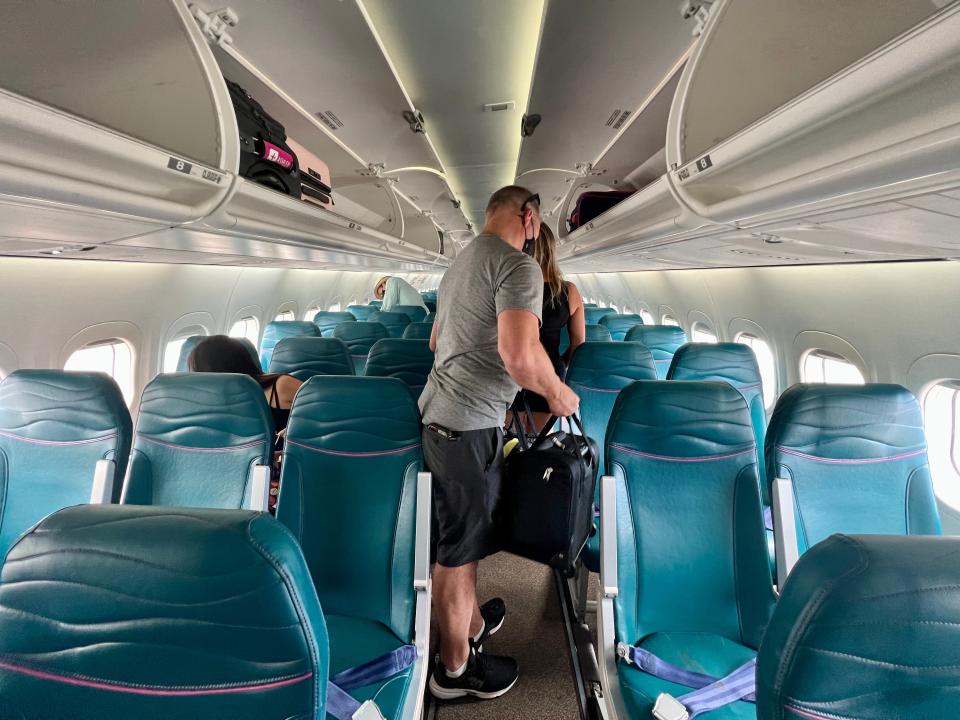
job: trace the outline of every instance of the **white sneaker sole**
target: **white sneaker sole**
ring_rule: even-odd
[[[492,692],[484,692],[472,690],[464,688],[443,688],[436,683],[435,679],[432,674],[429,683],[429,689],[432,695],[436,698],[444,700],[450,700],[470,696],[485,700],[497,698],[507,693],[516,683],[519,678],[519,676],[508,686],[500,690]]]

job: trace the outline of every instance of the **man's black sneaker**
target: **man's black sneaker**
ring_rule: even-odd
[[[479,638],[475,640],[471,637],[471,644],[479,650],[482,650],[483,643],[500,629],[504,623],[506,611],[505,603],[502,598],[497,597],[489,600],[480,606],[479,610],[484,622],[484,628]]]
[[[440,699],[453,699],[471,695],[481,699],[491,699],[501,696],[510,690],[518,679],[518,667],[514,658],[486,654],[478,652],[475,647],[471,647],[466,669],[459,677],[453,678],[448,675],[442,662],[437,662],[428,685],[433,696]]]

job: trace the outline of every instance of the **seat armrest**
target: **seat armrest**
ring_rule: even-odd
[[[772,495],[772,503],[777,579],[778,590],[782,591],[783,585],[799,558],[798,539],[794,506],[794,496],[791,479],[785,478],[777,478],[773,480]]]
[[[271,469],[269,465],[257,465],[253,467],[252,474],[250,505],[251,510],[262,512],[268,512],[269,504]]]
[[[113,495],[116,464],[112,460],[102,459],[96,462],[91,490],[90,504],[111,504]]]
[[[419,472],[417,476],[417,490],[416,513],[414,571],[414,588],[419,589],[426,589],[429,583],[430,567],[430,530],[432,499],[432,475],[428,472]]]
[[[613,476],[606,475],[601,478],[600,499],[600,578],[601,590],[603,597],[612,598],[618,596],[617,540],[617,512],[616,481]]]

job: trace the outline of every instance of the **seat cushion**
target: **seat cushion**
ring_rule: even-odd
[[[726,675],[754,657],[756,652],[723,636],[705,633],[679,632],[662,632],[650,635],[638,644],[663,660],[686,669],[719,677]],[[659,693],[666,693],[678,697],[692,691],[688,688],[655,677],[621,661],[618,666],[622,694],[631,718],[650,718],[653,705]],[[706,720],[756,720],[756,707],[754,703],[738,702],[698,716]]]
[[[359,665],[388,653],[405,644],[391,631],[381,623],[371,620],[340,615],[327,615],[326,620],[330,644],[330,678],[342,671]],[[411,667],[379,683],[374,683],[351,690],[350,694],[360,702],[370,699],[374,700],[387,720],[396,720],[410,686]]]

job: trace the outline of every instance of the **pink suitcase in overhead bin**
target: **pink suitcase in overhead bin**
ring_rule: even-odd
[[[300,167],[301,195],[302,200],[328,208],[334,204],[332,199],[331,176],[328,165],[294,139],[287,137],[287,143],[296,154]]]

